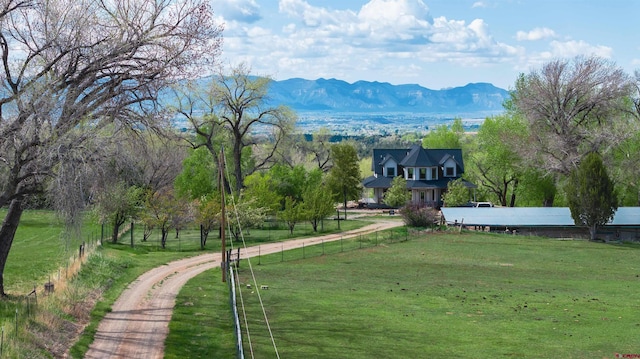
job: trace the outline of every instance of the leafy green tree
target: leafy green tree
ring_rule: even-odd
[[[253,198],[256,202],[257,206],[267,209],[267,214],[272,215],[276,213],[282,206],[283,196],[278,191],[278,183],[274,176],[273,172],[271,170],[266,172],[256,172],[250,175],[245,178],[245,188],[243,192],[243,195],[249,198]]]
[[[347,216],[346,210],[347,208],[347,201],[352,200],[356,200],[360,198],[362,191],[360,169],[356,150],[353,145],[346,143],[341,143],[331,146],[331,152],[333,165],[327,176],[327,185],[331,192],[336,202],[343,201],[345,220]]]
[[[280,218],[285,221],[289,230],[292,235],[296,224],[305,219],[305,215],[304,210],[302,203],[298,202],[290,196],[285,197],[285,204],[283,209],[280,213]]]
[[[521,179],[523,165],[517,147],[526,142],[527,136],[527,128],[525,124],[516,114],[505,114],[499,116],[488,118],[482,124],[477,135],[477,148],[470,156],[476,171],[478,183],[494,195],[502,206],[515,207],[517,190]]]
[[[517,189],[519,205],[526,206],[536,206],[553,207],[558,190],[556,174],[544,173],[538,168],[527,167],[523,171],[522,175],[520,177],[519,185]]]
[[[166,246],[169,231],[171,227],[172,218],[180,206],[177,205],[177,200],[172,190],[167,189],[155,192],[148,191],[145,202],[145,210],[143,222],[151,228],[159,228],[161,232],[161,246],[164,250]]]
[[[208,150],[203,147],[191,149],[189,156],[183,162],[183,166],[182,171],[175,180],[176,195],[193,200],[208,196],[216,191],[217,165],[214,161]]]
[[[461,118],[456,118],[451,126],[444,124],[437,126],[425,135],[422,141],[422,145],[424,148],[437,149],[458,149],[462,148],[462,139],[464,135],[464,127]]]
[[[102,223],[111,223],[113,232],[112,237],[112,242],[117,244],[118,236],[121,226],[128,220],[132,220],[141,209],[144,191],[140,187],[134,186],[127,186],[124,182],[119,181],[104,189],[97,194],[95,211],[96,210],[99,218]]]
[[[591,240],[595,240],[598,227],[605,225],[612,219],[618,207],[618,200],[614,185],[607,172],[600,155],[594,152],[586,155],[575,170],[571,171],[566,187],[566,193],[572,218],[577,226],[584,226],[588,227]]]
[[[319,168],[310,172],[308,179],[306,188],[303,194],[303,208],[306,218],[311,222],[314,232],[317,232],[318,225],[327,217],[332,214],[335,210],[334,202],[331,196],[326,195],[329,191],[325,183],[322,182],[322,173]]]
[[[396,176],[392,181],[390,189],[385,193],[383,201],[386,204],[391,207],[396,208],[403,206],[410,200],[410,193],[407,189],[407,181],[401,176]]]
[[[201,230],[200,243],[201,249],[205,248],[209,233],[214,228],[220,226],[221,210],[221,201],[219,195],[212,194],[207,196],[203,196],[201,199],[196,201],[196,206],[197,210],[196,215],[196,220],[199,225]]]
[[[448,182],[447,187],[447,191],[443,195],[444,206],[451,207],[461,206],[465,204],[469,203],[469,190],[464,183],[462,179],[458,178],[458,179]]]
[[[269,172],[271,175],[276,185],[275,190],[282,198],[291,197],[297,202],[301,202],[303,193],[306,185],[308,173],[304,166],[298,165],[291,167],[285,165],[277,164],[272,167]]]
[[[630,138],[624,141],[618,146],[614,150],[610,160],[614,165],[612,168],[611,175],[619,191],[620,206],[640,206],[640,137],[640,131],[636,131]],[[640,109],[640,99],[638,102]]]
[[[243,230],[247,231],[251,228],[262,225],[265,221],[268,210],[269,209],[259,206],[257,200],[246,196],[242,194],[236,199],[235,203],[227,204],[227,208],[226,212],[227,216],[227,222],[231,229],[231,233],[235,241],[239,240]]]

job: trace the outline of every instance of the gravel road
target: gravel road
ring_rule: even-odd
[[[85,356],[90,359],[117,358],[162,358],[164,351],[164,341],[168,333],[168,327],[177,294],[182,286],[191,278],[221,263],[221,254],[210,253],[190,258],[179,260],[153,269],[142,275],[129,285],[114,304],[111,310],[100,323],[94,340]],[[241,258],[269,254],[319,243],[338,240],[403,225],[398,221],[381,221],[359,229],[343,233],[310,238],[265,244],[258,247],[248,247],[246,251],[242,249],[240,253]]]

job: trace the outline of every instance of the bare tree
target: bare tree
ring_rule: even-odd
[[[220,48],[221,28],[215,25],[206,0],[88,0],[30,1],[4,0],[0,6],[0,80],[2,84],[0,92],[0,206],[10,205],[0,231],[0,293],[5,294],[2,275],[23,208],[22,203],[29,197],[44,192],[48,179],[75,174],[72,170],[60,170],[84,164],[85,147],[101,129],[111,126],[127,126],[157,117],[148,115],[157,110],[156,101],[158,92],[178,76],[186,76],[211,59],[216,58]],[[78,194],[69,190],[68,197]]]
[[[549,62],[540,69],[518,79],[512,99],[517,110],[523,114],[529,126],[531,135],[530,146],[526,146],[526,158],[537,163],[542,168],[550,173],[566,175],[574,169],[585,154],[596,151],[605,154],[628,136],[627,126],[631,119],[629,101],[632,91],[632,83],[628,75],[613,63],[598,57],[578,57],[571,60],[557,60]]]

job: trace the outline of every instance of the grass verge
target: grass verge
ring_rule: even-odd
[[[232,323],[233,319],[229,305],[229,289],[226,283],[220,281],[220,268],[209,270],[189,281],[182,289],[176,299],[176,304],[169,327],[169,334],[165,342],[165,353],[164,358],[169,359],[188,358],[192,359],[205,358],[233,358],[236,353],[234,331]]]

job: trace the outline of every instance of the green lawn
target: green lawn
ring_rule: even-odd
[[[44,283],[50,279],[54,280],[58,276],[65,276],[64,270],[74,258],[79,255],[79,247],[84,242],[94,244],[100,232],[99,226],[88,223],[77,233],[72,233],[65,231],[64,226],[52,211],[29,210],[24,212],[13,243],[6,265],[4,275],[5,290],[10,294],[20,294],[30,291],[35,286],[41,289]],[[4,217],[6,210],[0,209],[0,216]]]
[[[488,234],[463,233],[428,235],[392,244],[284,262],[274,260],[265,265],[253,265],[258,285],[267,284],[270,289],[260,291],[280,356],[290,358],[446,358],[455,357],[478,358],[513,357],[542,358],[592,358],[613,357],[617,353],[640,353],[640,297],[636,294],[640,281],[639,246],[619,245]],[[247,265],[241,267],[241,289],[246,306],[253,352],[257,358],[274,358],[275,353],[265,325],[255,288],[247,289],[245,283],[250,283]]]
[[[170,334],[165,342],[166,347],[164,359],[176,358],[202,359],[219,358],[233,358],[236,353],[233,324],[233,319],[229,305],[229,289],[227,284],[220,281],[220,269],[216,268],[205,272],[190,281],[184,286],[176,300],[175,308],[170,325]],[[198,329],[194,333],[194,328]]]

